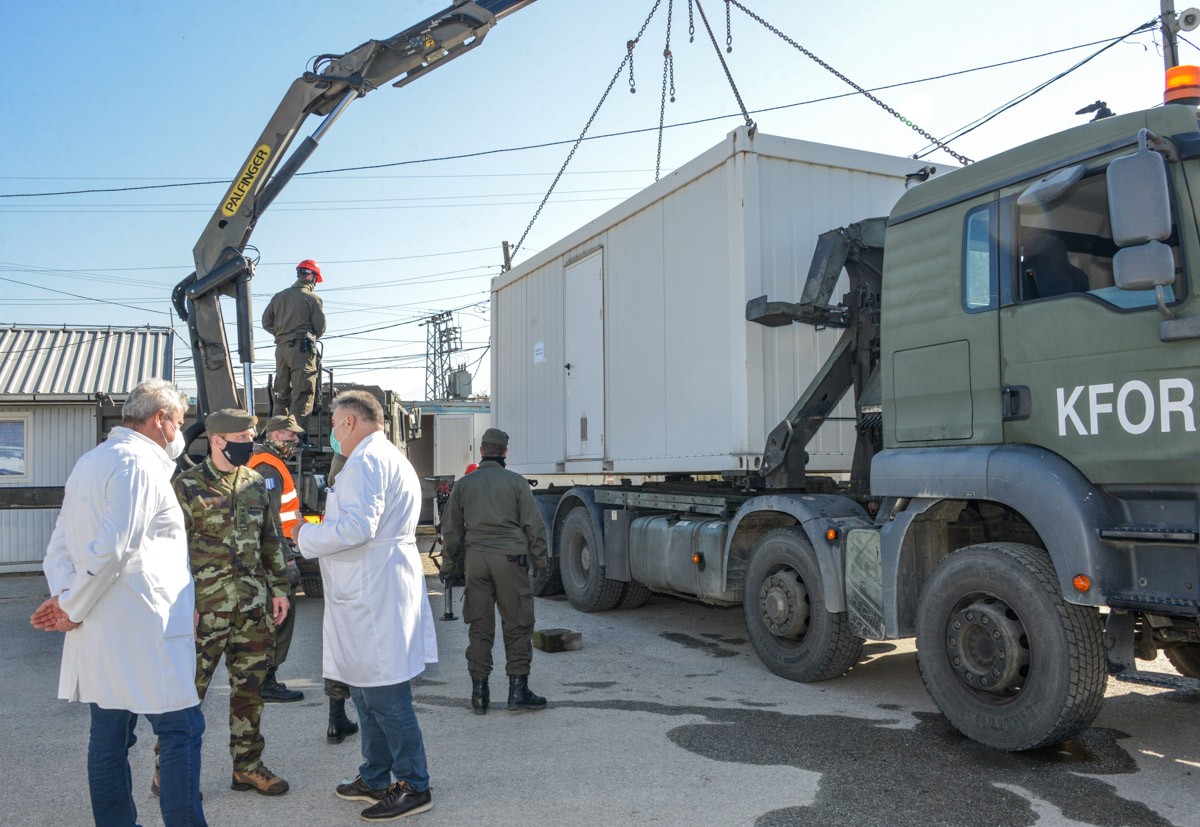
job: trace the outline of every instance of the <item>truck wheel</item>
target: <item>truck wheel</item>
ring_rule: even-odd
[[[635,609],[644,605],[652,597],[652,592],[642,584],[630,581],[624,584],[624,588],[621,596],[615,608],[620,609]]]
[[[540,572],[536,572],[530,564],[529,571],[530,582],[534,595],[544,597],[561,594],[563,590],[559,562],[559,557],[548,557],[545,565]]]
[[[1165,650],[1165,654],[1172,665],[1183,677],[1200,678],[1200,644],[1184,644],[1179,646],[1169,648]]]
[[[757,654],[770,671],[789,680],[804,682],[826,680],[845,674],[860,658],[863,641],[851,634],[846,614],[829,612],[825,607],[824,588],[816,555],[802,529],[780,528],[769,531],[756,544],[747,569],[743,594],[743,609],[748,635]]]
[[[1053,566],[1045,551],[1028,545],[996,542],[971,546],[949,554],[934,570],[922,590],[917,610],[918,663],[927,691],[951,724],[970,739],[1000,750],[1019,751],[1043,747],[1069,738],[1095,720],[1103,700],[1107,674],[1102,622],[1096,609],[1067,603],[1061,595]]]
[[[301,589],[306,597],[323,598],[323,583],[319,573],[314,576],[302,576],[301,583]]]
[[[562,526],[558,551],[563,588],[570,602],[576,609],[586,612],[602,611],[614,608],[622,596],[624,583],[606,578],[599,562],[599,544],[590,515],[584,507],[576,507],[569,512]]]

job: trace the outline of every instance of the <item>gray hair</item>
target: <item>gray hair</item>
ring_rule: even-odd
[[[189,398],[171,382],[160,379],[148,379],[138,384],[129,395],[122,408],[122,417],[124,422],[130,424],[142,424],[161,411],[165,411],[170,415],[187,411],[189,404]]]
[[[382,407],[376,398],[367,391],[359,390],[346,390],[336,396],[331,405],[333,410],[345,408],[360,420],[375,425],[382,426],[384,422],[384,415]]]

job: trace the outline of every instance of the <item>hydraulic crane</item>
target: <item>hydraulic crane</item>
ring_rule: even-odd
[[[181,319],[187,322],[197,381],[197,424],[188,435],[190,441],[202,432],[204,418],[215,409],[243,407],[252,413],[253,318],[250,287],[255,265],[243,252],[259,218],[315,150],[324,134],[353,101],[387,82],[400,88],[481,44],[496,22],[530,4],[535,0],[457,0],[448,8],[385,40],[370,40],[343,54],[324,54],[313,59],[311,67],[292,83],[214,212],[193,250],[195,271],[174,288],[172,301]],[[243,393],[239,393],[222,316],[220,296],[232,296],[236,302],[239,361],[242,367]],[[281,163],[305,120],[314,114],[323,118],[315,130]]]

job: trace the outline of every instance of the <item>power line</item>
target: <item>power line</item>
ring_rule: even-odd
[[[296,173],[296,178],[330,175],[347,172],[366,171],[478,157],[547,148],[575,143],[577,139],[571,138],[518,146],[497,148],[466,153],[376,164],[345,167]],[[867,88],[870,93],[978,72],[1042,58],[1112,41],[1112,37],[1013,59],[902,82]],[[198,181],[113,188],[95,188],[47,192],[0,193],[0,198],[20,198],[152,190],[195,186],[228,185],[229,179],[211,179]],[[750,110],[750,114],[759,114],[855,96],[859,92],[846,92],[762,109]],[[660,127],[656,126],[585,136],[584,141],[600,140],[658,131]],[[732,118],[742,118],[739,112],[668,124],[661,128],[678,128]]]

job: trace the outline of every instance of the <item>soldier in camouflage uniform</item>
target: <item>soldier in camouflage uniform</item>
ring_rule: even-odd
[[[272,774],[260,760],[264,744],[259,728],[263,704],[260,692],[273,656],[275,628],[288,612],[288,577],[277,528],[271,517],[271,501],[261,475],[245,466],[252,454],[255,418],[241,410],[227,409],[210,414],[205,422],[211,449],[209,459],[177,477],[174,486],[185,517],[198,614],[196,687],[202,701],[220,658],[224,654],[230,681],[230,747],[233,760],[233,790],[254,790],[264,795],[279,795],[288,791],[287,781]]]
[[[319,382],[318,357],[316,342],[326,331],[322,300],[315,292],[315,285],[323,281],[320,268],[312,259],[306,259],[297,266],[297,280],[292,286],[274,294],[261,319],[263,328],[274,337],[276,345],[276,373],[274,387],[277,412],[283,415],[293,414],[302,427],[307,427],[308,418],[312,411]]]

